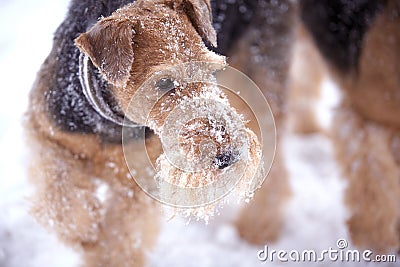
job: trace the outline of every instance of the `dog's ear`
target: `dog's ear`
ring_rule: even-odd
[[[211,9],[210,0],[183,0],[182,2],[185,13],[187,14],[193,25],[202,38],[203,38],[216,48],[217,46],[217,37],[216,32],[212,24],[212,13]]]
[[[134,31],[131,20],[125,19],[105,18],[96,23],[89,31],[80,35],[75,41],[75,43],[79,49],[89,57],[94,65],[98,68],[107,81],[117,86],[125,86],[129,78],[132,65],[134,58],[132,42]]]

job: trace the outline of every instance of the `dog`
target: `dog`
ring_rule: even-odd
[[[341,86],[343,95],[340,107],[336,109],[332,128],[328,134],[333,140],[337,160],[344,176],[348,179],[348,188],[346,192],[346,202],[351,214],[347,222],[352,241],[356,246],[373,250],[377,252],[392,251],[399,248],[399,200],[400,192],[399,183],[398,90],[399,86],[397,69],[399,37],[399,1],[322,1],[302,0],[297,3],[290,1],[257,1],[253,2],[239,1],[230,4],[223,1],[214,1],[214,18],[222,53],[228,56],[228,63],[250,76],[259,86],[270,103],[276,120],[278,139],[276,159],[268,177],[252,202],[243,209],[237,220],[237,224],[240,235],[251,243],[259,244],[279,238],[283,223],[282,218],[285,203],[291,196],[280,145],[280,137],[287,129],[288,124],[300,133],[321,131],[309,106],[318,96],[318,88],[326,71]],[[294,70],[301,59],[307,57],[299,73]],[[301,107],[299,101],[309,103]]]
[[[330,74],[339,85],[342,93],[341,103],[335,112],[331,133],[337,158],[343,175],[348,181],[348,187],[346,191],[346,203],[349,208],[350,216],[347,222],[352,241],[356,246],[380,252],[394,251],[399,249],[400,190],[399,131],[399,96],[400,90],[399,75],[400,31],[398,26],[400,22],[400,1],[322,1],[300,0],[301,18],[327,65]]]
[[[83,252],[85,266],[142,266],[145,261],[145,254],[155,243],[159,231],[160,206],[135,184],[125,162],[121,137],[126,116],[133,127],[128,127],[127,134],[132,140],[128,145],[133,148],[144,140],[133,140],[144,138],[151,140],[162,127],[166,116],[160,105],[155,105],[150,116],[150,122],[144,119],[139,108],[128,114],[130,100],[140,86],[152,74],[176,64],[194,61],[205,61],[213,63],[219,68],[226,65],[225,57],[211,51],[206,47],[204,40],[210,46],[216,46],[217,38],[213,27],[210,3],[206,0],[138,0],[133,3],[126,0],[108,1],[72,0],[67,17],[55,33],[53,48],[40,70],[30,94],[29,107],[25,117],[27,141],[31,151],[30,178],[36,189],[32,199],[33,205],[32,211],[40,223],[53,230],[61,240]],[[161,102],[174,107],[180,96],[192,97],[200,92],[204,86],[182,88],[164,77],[155,83],[156,89],[162,91],[172,89],[175,94],[165,95]],[[216,171],[236,163],[229,153],[221,148],[222,156],[217,154]],[[149,150],[158,150],[150,145]],[[143,130],[147,135],[141,137]],[[210,69],[211,74],[217,69]]]
[[[296,37],[297,17],[297,4],[293,1],[233,1],[169,0],[148,2],[140,0],[132,4],[127,1],[105,1],[95,4],[90,1],[73,1],[67,18],[56,32],[53,49],[43,65],[30,96],[30,105],[26,118],[26,126],[33,155],[39,155],[32,158],[31,178],[37,187],[34,212],[41,223],[54,229],[62,240],[84,251],[86,265],[139,266],[144,264],[146,251],[152,247],[157,236],[160,207],[134,183],[125,163],[121,145],[123,117],[128,116],[137,126],[129,129],[129,135],[140,139],[138,132],[145,130],[147,141],[155,136],[144,126],[149,126],[157,133],[162,127],[165,118],[157,108],[150,116],[151,124],[144,120],[140,109],[126,115],[132,96],[150,74],[167,68],[172,64],[193,61],[208,61],[220,66],[225,66],[225,54],[229,64],[245,73],[256,82],[270,103],[276,120],[278,143],[275,162],[265,183],[256,193],[254,200],[243,208],[236,222],[240,235],[249,242],[258,244],[278,239],[282,228],[284,206],[291,193],[282,155],[280,137],[285,132],[288,106],[289,73],[292,60],[293,41]],[[396,143],[395,116],[391,116],[382,104],[375,107],[376,113],[366,108],[370,103],[348,92],[349,96],[338,113],[338,125],[345,125],[344,120],[355,129],[363,131],[374,151],[382,152],[382,144],[391,144],[375,162],[389,175],[382,187],[367,187],[378,202],[371,202],[370,194],[365,194],[361,185],[370,185],[373,178],[366,175],[360,180],[360,173],[365,173],[367,169],[361,168],[358,174],[351,173],[349,164],[359,158],[361,163],[371,156],[370,152],[357,150],[349,153],[349,130],[344,137],[342,127],[336,127],[337,156],[350,180],[348,198],[349,206],[364,205],[354,210],[349,222],[350,231],[355,244],[378,250],[397,247],[398,202]],[[306,18],[318,18],[304,0],[299,7],[304,25],[312,36],[324,59],[330,63],[330,70],[344,88],[352,88],[359,77],[356,72],[346,75],[348,65],[354,64],[354,54],[339,54],[342,62],[335,59],[334,49],[323,43],[329,29],[312,29],[326,24],[307,22]],[[395,5],[390,0],[388,4],[367,9],[388,15]],[[372,207],[381,207],[382,203],[390,204],[376,217]],[[175,85],[164,79],[157,83],[161,87]],[[235,163],[228,157],[219,167]],[[186,87],[189,98],[198,90]],[[380,142],[370,139],[374,133],[382,137]],[[396,75],[389,75],[382,80],[390,80]],[[358,44],[359,40],[352,40],[348,44]],[[390,64],[385,62],[384,66],[390,69]],[[362,81],[363,86],[371,82]],[[353,118],[350,122],[346,116]]]

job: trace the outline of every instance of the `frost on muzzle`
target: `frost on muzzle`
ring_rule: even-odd
[[[148,195],[165,204],[181,208],[193,208],[212,204],[234,191],[242,200],[252,197],[256,189],[260,187],[267,175],[272,163],[275,151],[276,134],[273,116],[268,104],[259,88],[244,74],[233,68],[207,62],[191,62],[172,66],[153,73],[133,95],[125,116],[127,124],[123,129],[123,147],[127,165],[136,182]],[[145,129],[142,133],[141,143],[129,135],[130,121],[138,122],[151,128],[155,133],[157,138],[145,139]]]

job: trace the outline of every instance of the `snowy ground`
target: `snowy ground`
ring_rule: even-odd
[[[72,267],[78,266],[80,260],[78,255],[58,242],[55,238],[37,225],[27,212],[29,203],[26,197],[30,194],[31,187],[26,183],[24,148],[20,123],[23,112],[26,108],[28,92],[34,80],[36,72],[51,48],[51,35],[63,18],[67,7],[67,0],[38,0],[34,1],[16,0],[0,0],[0,69],[2,85],[2,95],[0,102],[0,267],[41,267],[45,266]],[[287,207],[284,231],[278,242],[270,244],[270,249],[284,249],[288,251],[295,249],[314,249],[318,251],[331,247],[336,248],[336,241],[340,238],[349,238],[345,226],[346,210],[342,202],[344,183],[340,178],[332,156],[332,146],[328,139],[320,134],[303,137],[288,134],[284,142],[294,195]],[[230,221],[231,208],[227,207],[209,226],[197,221],[188,225],[177,219],[164,223],[158,244],[151,254],[149,265],[157,267],[172,266],[178,267],[205,266],[213,267],[236,266],[281,266],[280,262],[262,263],[257,259],[257,253],[262,247],[251,246],[240,240]],[[317,266],[355,266],[351,264],[324,262]],[[299,263],[295,266],[309,266]],[[381,265],[376,266],[400,266],[399,265]]]

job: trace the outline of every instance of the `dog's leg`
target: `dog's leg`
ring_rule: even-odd
[[[317,120],[315,106],[320,94],[320,88],[326,69],[320,56],[307,31],[305,30],[303,25],[300,22],[296,30],[296,40],[293,49],[293,57],[290,70],[288,102],[288,128],[292,131],[302,134],[312,133],[318,131],[320,127]]]
[[[391,142],[392,132],[386,127],[365,120],[347,104],[342,104],[341,108],[336,112],[333,125],[333,138],[337,159],[340,163],[343,174],[348,180],[348,185],[346,193],[346,201],[350,210],[350,216],[348,223],[351,237],[355,245],[368,249],[373,249],[378,252],[387,251],[391,248],[399,248],[398,228],[400,215],[400,201],[399,203],[400,187],[399,182],[400,170],[391,151]]]
[[[289,197],[291,193],[289,186],[287,171],[283,160],[281,138],[283,131],[284,116],[280,115],[281,116],[275,116],[275,120],[277,129],[277,142],[276,153],[272,167],[266,179],[261,188],[256,191],[254,199],[248,204],[242,210],[237,221],[237,225],[240,235],[244,238],[253,243],[262,243],[266,241],[274,241],[279,237],[283,223],[283,216],[284,204]]]
[[[334,145],[336,149],[337,159],[341,165],[344,177],[348,178],[348,188],[346,192],[346,201],[350,210],[350,217],[348,222],[351,238],[356,245],[380,252],[389,250],[399,247],[400,193],[399,177],[400,173],[392,138],[397,135],[392,129],[397,128],[399,124],[398,93],[399,88],[398,77],[398,44],[400,44],[398,7],[394,4],[399,1],[388,1],[387,5],[373,10],[376,14],[363,38],[362,48],[357,64],[356,74],[346,72],[337,74],[338,80],[344,91],[344,99],[341,108],[337,111],[333,125]]]
[[[84,258],[84,266],[90,267],[107,266],[142,266],[144,262],[144,251],[152,245],[157,234],[159,214],[154,202],[130,180],[125,175],[123,183],[116,173],[99,173],[98,177],[91,176],[86,170],[96,168],[96,166],[89,166],[78,160],[71,160],[70,155],[66,154],[58,149],[53,150],[46,148],[47,156],[34,164],[35,168],[41,172],[34,177],[40,177],[40,181],[35,182],[38,189],[35,204],[33,211],[42,224],[56,231],[61,240],[75,247],[82,249]],[[101,175],[108,176],[108,181],[101,178]],[[125,166],[117,164],[113,157],[114,166]],[[124,167],[123,173],[127,174]]]
[[[88,267],[106,266],[117,267],[143,266],[145,261],[145,253],[149,247],[153,245],[158,233],[159,212],[154,206],[154,201],[138,189],[131,186],[130,191],[128,185],[117,182],[112,182],[107,203],[107,207],[104,215],[104,219],[101,223],[97,242],[93,243],[83,244],[85,255],[85,261]]]
[[[91,243],[96,242],[98,238],[99,224],[102,218],[102,206],[100,201],[93,193],[96,189],[96,185],[92,179],[88,179],[89,175],[86,169],[84,161],[74,158],[72,154],[48,140],[43,139],[36,144],[34,139],[30,139],[29,144],[31,148],[35,149],[35,155],[41,155],[30,158],[30,177],[36,189],[33,199],[32,211],[39,222],[45,226],[56,232],[61,240],[67,243],[75,245],[82,242]]]
[[[84,260],[84,266],[90,267],[107,266],[142,266],[144,262],[144,253],[153,243],[157,234],[159,215],[155,203],[142,191],[138,188],[132,179],[128,179],[128,175],[121,147],[113,145],[103,145],[102,149],[98,148],[91,151],[99,151],[93,154],[90,159],[85,159],[85,155],[76,154],[64,148],[61,143],[54,142],[41,135],[33,123],[35,119],[29,119],[29,144],[31,149],[35,150],[34,155],[41,155],[31,159],[30,177],[36,188],[32,211],[40,223],[56,233],[62,241],[83,252]],[[81,141],[79,136],[75,136],[79,145],[91,143],[87,140]],[[88,145],[87,152],[92,149]]]
[[[146,249],[154,244],[154,240],[158,233],[158,219],[159,215],[149,203],[150,199],[141,192],[135,191],[132,197],[126,195],[126,190],[117,191],[113,189],[112,195],[109,201],[109,206],[106,212],[104,221],[102,222],[97,243],[82,244],[85,254],[86,267],[92,267],[102,266],[119,267],[143,266],[145,262],[145,255]]]
[[[293,40],[293,25],[294,5],[289,2],[281,2],[287,9],[280,9],[279,5],[275,6],[266,1],[264,9],[255,15],[254,24],[249,26],[248,30],[235,47],[229,63],[249,76],[260,87],[270,104],[275,118],[278,137],[277,142],[277,153],[269,175],[261,188],[255,194],[254,200],[243,209],[237,221],[237,225],[240,235],[249,241],[255,243],[261,243],[267,240],[274,240],[279,236],[283,223],[283,207],[290,194],[287,172],[283,161],[281,143],[281,134],[284,130],[286,89],[291,53],[291,44]]]
[[[129,174],[125,166],[125,158],[123,157],[122,148],[112,149],[103,148],[110,168],[102,168],[101,164],[96,163],[99,169],[99,174],[106,182],[108,190],[107,198],[104,204],[104,217],[100,224],[98,238],[96,243],[82,244],[85,251],[85,259],[88,267],[106,266],[117,267],[143,266],[145,261],[145,254],[153,245],[158,234],[160,211],[157,207],[157,203],[142,191],[137,185],[133,179],[128,179]]]
[[[252,243],[259,244],[265,243],[267,241],[275,241],[280,235],[283,224],[283,212],[286,201],[292,192],[289,187],[286,169],[279,150],[276,155],[274,164],[267,178],[261,188],[257,190],[253,200],[243,208],[236,223],[240,235],[248,241]]]

